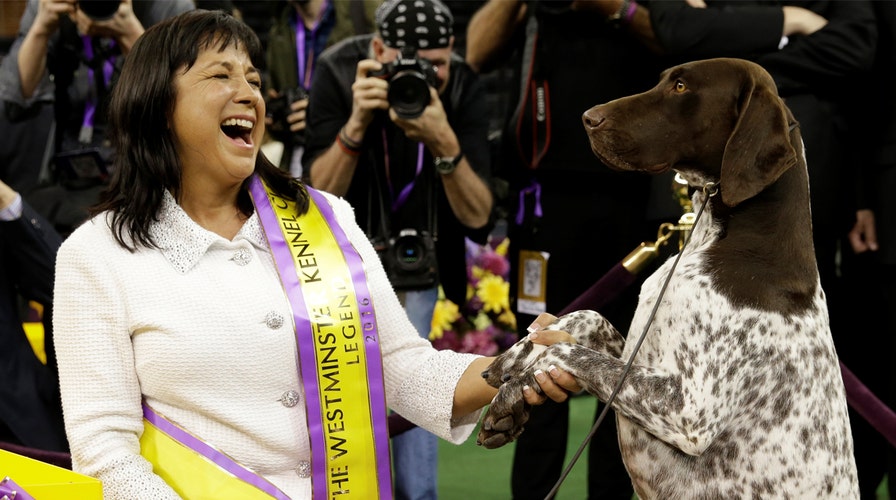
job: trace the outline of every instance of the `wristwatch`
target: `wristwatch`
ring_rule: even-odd
[[[434,157],[434,165],[436,170],[439,174],[446,175],[452,173],[457,167],[463,156],[463,151],[455,157]]]

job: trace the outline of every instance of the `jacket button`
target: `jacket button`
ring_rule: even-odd
[[[284,320],[282,315],[275,311],[271,311],[266,315],[265,319],[265,323],[267,327],[273,330],[279,329],[283,326]]]
[[[300,400],[300,395],[296,390],[291,390],[283,393],[282,397],[277,401],[280,401],[282,405],[288,408],[292,408],[298,404]]]
[[[252,256],[251,252],[247,249],[238,249],[233,255],[231,259],[235,263],[239,266],[244,266],[248,264],[251,260]]]
[[[311,465],[310,461],[302,460],[295,469],[298,476],[302,478],[307,478],[311,477]]]

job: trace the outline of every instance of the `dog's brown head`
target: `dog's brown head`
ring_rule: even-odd
[[[584,113],[583,120],[594,153],[604,163],[614,169],[658,173],[671,169],[678,171],[694,186],[710,181],[720,184],[723,203],[732,207],[760,192],[798,161],[797,153],[790,141],[788,130],[793,117],[778,95],[774,81],[762,67],[746,60],[727,58],[717,58],[681,64],[664,71],[657,86],[643,93],[618,99],[592,108]]]

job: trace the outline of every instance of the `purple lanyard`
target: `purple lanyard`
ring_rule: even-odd
[[[314,56],[314,47],[317,30],[328,7],[328,0],[324,0],[321,6],[319,14],[311,29],[309,39],[310,51],[306,49],[305,45],[306,27],[301,17],[296,12],[296,40],[297,56],[298,78],[301,86],[306,89],[310,88],[310,81],[313,70]]]
[[[93,89],[93,91],[88,91],[80,136],[79,141],[86,144],[92,142],[92,135],[98,101],[98,90],[95,85],[95,74],[92,66],[88,64],[88,89]],[[110,87],[112,75],[114,70],[114,56],[110,56],[109,58],[103,61],[103,78],[106,88]],[[85,54],[88,60],[92,62],[94,56],[91,37],[87,36],[82,36],[83,45]]]
[[[395,198],[393,184],[391,178],[389,149],[386,134],[385,128],[382,128],[382,135],[384,149],[385,171],[388,185],[393,202],[391,208],[392,212],[396,211],[406,202],[410,192],[413,188],[422,170],[424,147],[423,142],[418,142],[418,155],[415,174],[413,178],[400,192],[397,198]]]
[[[533,180],[530,186],[520,191],[519,196],[519,205],[515,221],[517,225],[522,225],[525,215],[525,199],[528,194],[533,194],[535,199],[534,212],[535,217],[541,218],[543,214],[540,197],[541,193],[541,187],[539,183]]]

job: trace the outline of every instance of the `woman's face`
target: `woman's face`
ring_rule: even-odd
[[[252,64],[248,55],[240,48],[232,45],[220,52],[214,46],[199,53],[194,65],[188,71],[175,74],[176,99],[170,124],[173,134],[177,153],[182,163],[184,180],[199,180],[223,186],[239,184],[253,173],[256,159],[263,137],[265,108],[261,93],[261,75]]]

